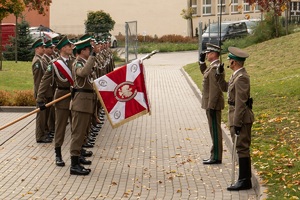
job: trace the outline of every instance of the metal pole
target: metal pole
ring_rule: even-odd
[[[222,12],[223,2],[222,4],[223,0],[219,0],[221,1],[220,13],[219,22],[219,47],[221,48],[222,43],[221,38],[222,38],[221,36],[221,32],[222,28],[221,30],[222,18]],[[222,63],[222,59],[221,52],[220,53],[220,58],[219,56],[220,63]]]

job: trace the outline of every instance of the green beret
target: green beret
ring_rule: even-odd
[[[79,41],[74,44],[77,50],[82,49],[86,47],[91,47],[91,42],[90,44],[91,39],[90,38],[83,40]]]
[[[229,47],[228,49],[229,53],[228,55],[228,59],[231,59],[239,61],[245,61],[247,57],[248,59],[249,55],[247,52],[246,52],[236,47]]]
[[[42,39],[40,38],[36,40],[32,45],[32,49],[34,49],[40,46],[41,46],[45,45]]]
[[[60,50],[61,48],[68,44],[72,44],[72,42],[68,40],[67,36],[64,36],[58,43],[56,46],[56,48]]]

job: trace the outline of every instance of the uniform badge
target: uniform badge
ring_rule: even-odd
[[[47,70],[47,71],[51,72],[49,71],[52,71],[52,65],[48,65]]]
[[[39,66],[39,63],[37,63],[39,62],[35,63],[35,68],[37,68],[38,70]]]
[[[80,63],[77,63],[76,66],[76,68],[82,67],[84,66]]]

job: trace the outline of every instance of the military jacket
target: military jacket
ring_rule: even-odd
[[[73,95],[73,96],[70,107],[71,110],[76,111],[88,113],[93,113],[94,111],[94,100],[93,83],[93,79],[92,75],[93,71],[93,67],[95,66],[95,57],[93,56],[89,56],[88,60],[84,60],[84,59],[78,56],[74,62],[73,65],[72,75],[74,80]]]
[[[43,60],[42,56],[38,55],[35,55],[32,61],[32,70],[34,82],[34,98],[37,98],[37,95],[41,80],[46,70],[47,66],[46,62]]]
[[[215,79],[216,70],[219,64],[219,60],[215,60],[217,61],[212,62],[208,68],[205,63],[200,65],[200,70],[203,75],[203,79],[202,86],[203,87],[202,92],[202,108],[205,109],[209,109],[220,110],[224,109],[224,98],[223,93],[219,86],[216,77]]]
[[[57,60],[61,60],[62,61],[67,65],[71,72],[72,70],[72,61],[69,61],[67,64],[62,57],[59,57],[59,58],[52,60],[45,73],[41,81],[40,88],[39,87],[37,102],[45,102],[45,99],[47,90],[49,90],[50,84],[56,83],[57,88],[54,95],[54,99],[60,98],[61,97],[69,93],[70,93],[70,88],[71,84],[70,83],[59,70],[55,67],[53,63]],[[56,103],[55,102],[55,107],[61,109],[69,109],[71,97],[68,97]]]
[[[223,91],[227,91],[228,93],[228,102],[230,103],[229,108],[229,113],[228,117],[229,122],[229,126],[236,126],[240,127],[244,124],[254,123],[254,115],[252,111],[246,104],[246,103],[250,97],[250,78],[245,68],[242,68],[236,73],[231,77],[228,83],[223,79],[225,78],[220,78],[218,82]]]

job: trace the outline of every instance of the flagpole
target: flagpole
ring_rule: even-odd
[[[26,118],[35,113],[40,112],[40,108],[36,108],[36,109],[17,119],[1,127],[0,126],[0,131],[14,124],[19,121],[21,121],[21,120]],[[70,94],[72,93],[69,93],[65,95],[48,103],[44,106],[49,107],[58,102],[72,95]]]
[[[222,59],[221,52],[222,51],[221,48],[222,43],[221,38],[221,31],[222,17],[222,11],[223,3],[222,5],[223,0],[219,0],[221,1],[220,13],[220,17],[219,20],[220,18],[219,23],[219,41],[220,53],[219,57],[220,63],[222,63]]]
[[[149,54],[148,54],[140,59],[142,61],[146,59],[152,58],[151,57],[151,56],[159,52],[158,50],[155,50],[153,51]]]

